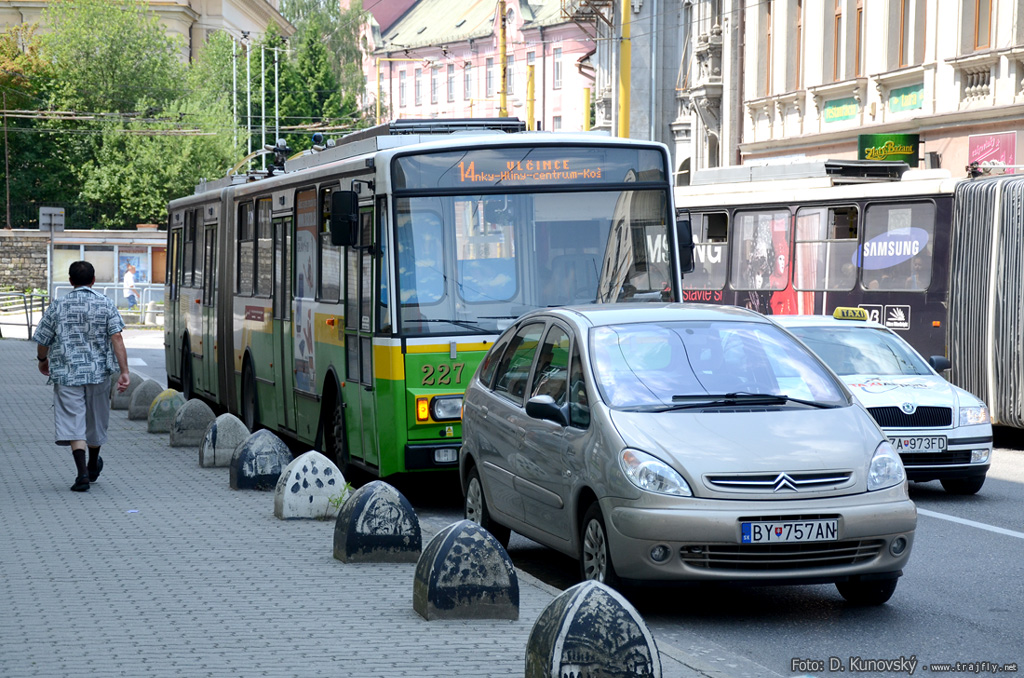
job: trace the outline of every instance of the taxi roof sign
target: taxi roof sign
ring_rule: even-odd
[[[852,320],[867,321],[869,317],[866,309],[855,307],[837,307],[833,313],[833,318],[841,320]]]

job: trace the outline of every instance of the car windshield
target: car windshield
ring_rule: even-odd
[[[812,327],[799,326],[790,328],[791,332],[799,338],[839,375],[929,375],[933,372],[921,356],[897,336],[886,329],[862,326]]]
[[[751,396],[783,396],[829,406],[840,406],[847,402],[841,386],[801,345],[776,327],[768,324],[736,321],[680,321],[635,323],[597,327],[590,331],[590,347],[597,384],[606,402],[613,407],[631,408],[692,406],[702,401],[725,400],[732,402]]]

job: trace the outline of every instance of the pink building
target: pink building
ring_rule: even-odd
[[[459,117],[495,117],[499,115],[501,83],[499,0],[418,0],[384,29],[372,19],[365,36],[367,50],[363,69],[367,76],[365,107],[371,111],[380,110],[381,123],[400,118]],[[528,121],[528,66],[533,66],[533,129],[576,131],[583,130],[588,117],[587,89],[593,86],[594,76],[590,60],[596,48],[592,38],[562,13],[562,0],[505,0],[506,101],[508,115]]]

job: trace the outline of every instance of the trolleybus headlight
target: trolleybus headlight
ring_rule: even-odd
[[[438,396],[433,398],[430,403],[430,414],[435,421],[453,421],[461,418],[463,399],[462,395],[453,395],[449,396]]]

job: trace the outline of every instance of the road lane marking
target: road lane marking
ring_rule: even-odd
[[[1024,539],[1024,533],[1006,529],[970,520],[957,517],[920,508],[917,509],[918,514],[937,518],[981,529],[1008,536]]]

